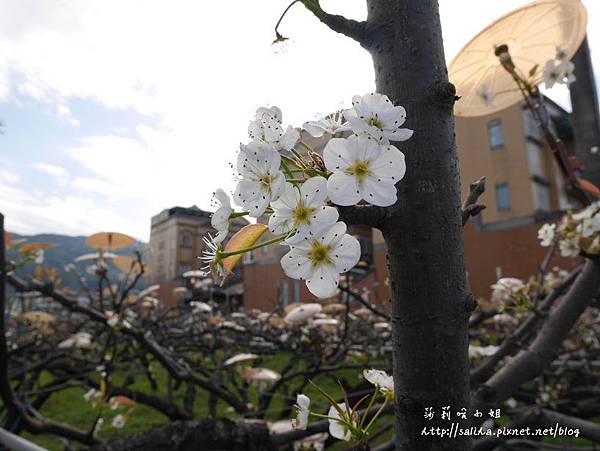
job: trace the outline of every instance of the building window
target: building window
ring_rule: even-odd
[[[288,284],[286,281],[282,282],[281,283],[281,303],[283,307],[287,306],[289,302],[289,297]]]
[[[502,125],[501,121],[498,119],[488,122],[488,139],[491,150],[499,149],[504,147],[504,142],[503,138]]]
[[[540,130],[538,126],[536,121],[530,111],[526,110],[523,113],[525,132],[526,137],[533,138],[536,140],[541,141],[541,137]]]
[[[245,264],[252,263],[255,259],[254,251],[249,251],[243,254],[243,263]]]
[[[508,183],[497,184],[495,189],[496,197],[497,210],[502,211],[511,210],[511,203],[509,187]]]
[[[528,142],[526,146],[527,148],[527,154],[530,174],[542,177],[545,173],[543,166],[542,153],[542,149],[536,144],[532,142]]]
[[[370,266],[373,264],[373,249],[372,228],[365,226],[355,226],[350,227],[350,233],[359,241],[361,249],[361,261],[363,265]]]
[[[187,232],[182,232],[180,242],[180,246],[183,248],[192,248],[193,246],[193,237],[191,233],[186,231]]]
[[[192,267],[191,264],[187,263],[180,263],[180,275],[182,275],[187,272],[190,271],[191,271]]]
[[[294,297],[294,301],[295,303],[299,303],[300,301],[300,284],[299,280],[293,280]]]
[[[534,205],[536,210],[541,211],[550,211],[550,195],[548,186],[537,181],[532,181],[532,187],[534,199]]]

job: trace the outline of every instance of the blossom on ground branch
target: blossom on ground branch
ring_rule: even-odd
[[[538,232],[538,237],[541,241],[541,246],[548,246],[553,243],[557,243],[562,257],[574,257],[580,255],[590,256],[600,254],[600,202],[595,202],[578,213],[567,213],[559,224],[544,224]]]

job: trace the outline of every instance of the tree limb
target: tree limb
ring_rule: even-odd
[[[469,194],[465,200],[463,204],[462,211],[462,223],[464,227],[471,216],[476,216],[482,211],[486,208],[485,205],[477,203],[478,199],[485,192],[485,186],[486,178],[485,176],[470,184],[470,190]]]
[[[278,31],[281,21],[291,6],[298,2],[302,3],[306,8],[310,11],[324,24],[334,31],[340,33],[357,41],[364,47],[366,42],[366,36],[368,27],[366,22],[362,21],[361,22],[346,18],[340,15],[329,14],[322,9],[319,0],[295,0],[288,6],[277,23],[275,29],[278,41],[284,39]]]
[[[562,343],[577,320],[600,289],[600,265],[593,261],[587,260],[582,271],[561,303],[547,320],[536,338],[528,348],[520,351],[514,359],[488,380],[477,394],[476,401],[477,405],[484,408],[491,404],[500,402],[506,399],[523,384],[538,376],[554,359]]]

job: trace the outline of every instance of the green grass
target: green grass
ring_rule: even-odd
[[[54,394],[46,401],[41,410],[42,414],[47,417],[87,431],[91,428],[99,411],[82,397],[88,388],[69,388]],[[104,439],[141,433],[149,428],[163,425],[169,421],[167,417],[153,409],[137,403],[135,409],[122,429],[111,428],[111,422],[115,415],[127,412],[127,407],[115,411],[106,405],[103,410],[104,423],[100,435]],[[168,376],[162,368],[154,371],[159,390],[153,391],[146,377],[140,375],[129,388],[158,396],[167,397]],[[65,445],[55,436],[46,434],[36,435],[24,432],[23,437],[50,450],[63,450]],[[193,415],[198,419],[206,417],[208,413],[208,393],[201,389],[197,389]],[[270,357],[264,357],[259,365],[281,372],[290,357],[288,353]],[[329,405],[316,389],[307,384],[304,393],[311,398],[313,408],[324,413],[328,410]],[[329,377],[319,376],[314,381],[336,398],[341,397],[341,390],[335,381]],[[278,414],[286,403],[285,397],[278,393],[271,402],[267,420],[276,420]],[[353,387],[361,381],[358,370],[343,370],[338,372],[338,377]],[[225,403],[219,401],[216,412],[220,416],[239,417],[230,411]],[[173,391],[174,400],[181,406],[185,393],[186,387],[183,383],[178,390]],[[125,378],[124,374],[113,373],[111,377],[116,386]],[[251,389],[249,394],[250,402],[256,405],[258,398],[256,389]],[[50,375],[44,375],[42,383],[50,382]],[[296,393],[291,393],[287,396],[294,398]]]

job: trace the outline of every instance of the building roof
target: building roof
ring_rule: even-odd
[[[205,220],[210,218],[211,212],[205,211],[194,205],[188,208],[176,206],[168,209],[164,210],[158,214],[152,217],[151,222],[151,227],[155,227],[174,217],[189,218],[195,218]]]

